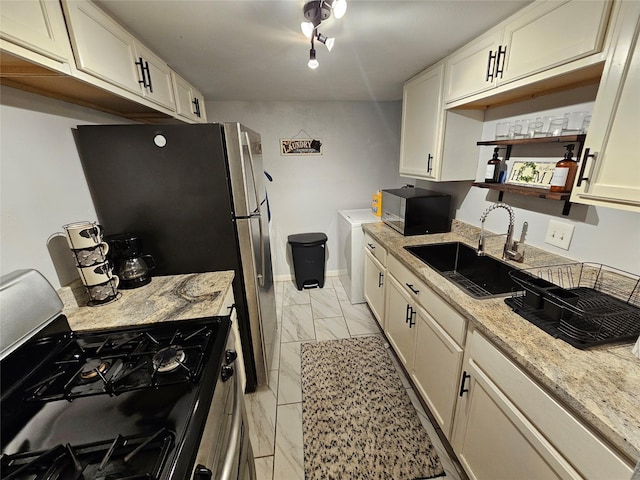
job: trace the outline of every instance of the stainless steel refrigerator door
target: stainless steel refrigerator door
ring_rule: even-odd
[[[256,372],[258,385],[266,385],[276,334],[276,312],[267,213],[261,211],[261,201],[266,198],[266,191],[262,180],[263,171],[260,142],[260,135],[237,124],[225,124],[225,133],[234,208],[244,279],[254,355],[256,362]]]

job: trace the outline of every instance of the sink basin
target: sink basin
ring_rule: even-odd
[[[489,298],[509,295],[514,291],[523,289],[511,279],[509,272],[516,269],[512,265],[487,255],[479,256],[474,248],[459,242],[444,243],[410,246],[404,246],[405,249],[460,288],[469,295],[476,298]]]

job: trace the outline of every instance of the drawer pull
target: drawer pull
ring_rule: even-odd
[[[416,322],[415,321],[416,311],[413,309],[411,309],[411,313],[409,317],[409,328],[412,328],[413,324],[414,326]]]
[[[406,312],[405,323],[407,323],[410,321],[411,313],[413,309],[412,308],[408,303],[406,307]]]
[[[414,294],[418,294],[419,292],[420,291],[413,288],[413,284],[405,283],[405,284]]]
[[[461,397],[465,394],[463,393],[469,392],[469,388],[465,388],[466,380],[471,378],[471,376],[465,371],[463,371],[460,390],[459,395]]]
[[[371,243],[366,244],[368,245],[369,249],[373,251],[374,249],[375,251],[375,245]]]

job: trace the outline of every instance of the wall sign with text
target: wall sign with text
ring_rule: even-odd
[[[280,139],[280,152],[281,156],[294,155],[298,156],[303,155],[322,155],[322,143],[320,139],[300,138],[295,138],[293,139]]]
[[[541,188],[550,188],[551,179],[556,163],[551,162],[514,161],[506,183]]]

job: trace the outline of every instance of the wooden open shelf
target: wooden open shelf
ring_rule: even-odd
[[[499,140],[481,141],[477,142],[477,146],[507,145],[517,145],[543,143],[567,143],[569,142],[584,143],[586,136],[585,134],[576,134],[574,135],[566,135],[545,137],[527,138],[518,138]]]
[[[562,214],[566,216],[568,215],[571,207],[570,197],[570,193],[563,193],[551,192],[547,189],[541,188],[499,183],[475,182],[471,185],[476,187],[499,191],[499,201],[502,201],[505,192],[534,197],[560,201],[565,201]]]
[[[502,201],[505,192],[522,195],[560,201],[564,201],[562,214],[566,216],[569,214],[571,206],[570,197],[570,193],[562,193],[550,192],[549,189],[501,183],[496,183],[474,182],[473,186],[499,191],[499,201]],[[581,158],[582,148],[584,144],[586,136],[585,134],[576,134],[572,135],[566,135],[545,137],[529,138],[516,138],[500,140],[478,141],[477,146],[498,146],[502,145],[507,147],[504,159],[507,162],[511,156],[512,145],[560,143],[576,142],[578,146],[577,153],[577,159]]]

